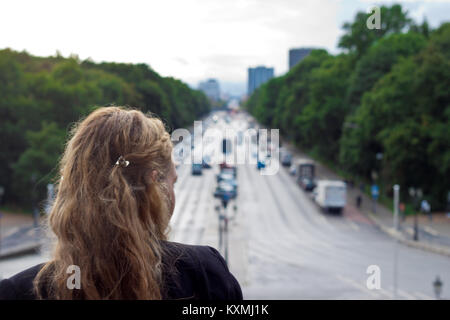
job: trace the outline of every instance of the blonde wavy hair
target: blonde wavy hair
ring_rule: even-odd
[[[139,111],[120,107],[104,107],[96,110],[74,126],[60,163],[60,174],[56,197],[48,218],[48,226],[56,238],[52,259],[44,265],[34,280],[34,289],[38,298],[65,299],[162,299],[162,241],[167,240],[168,226],[170,218],[170,205],[164,180],[170,169],[171,163],[172,143],[162,121]],[[78,265],[81,271],[81,289],[68,289],[66,283],[69,275],[65,272],[70,265]],[[129,162],[128,166],[114,165],[121,155]]]

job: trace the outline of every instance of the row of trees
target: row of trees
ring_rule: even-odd
[[[408,187],[421,187],[436,209],[444,207],[450,186],[450,74],[450,23],[445,23],[435,30],[430,30],[426,21],[419,25],[414,23],[400,5],[381,8],[382,30],[370,30],[366,27],[367,13],[358,13],[353,22],[344,24],[345,33],[340,40],[340,47],[346,49],[344,54],[331,55],[324,50],[316,50],[282,77],[275,78],[260,87],[247,101],[246,108],[260,121],[269,126],[279,128],[283,134],[311,153],[349,174],[370,181],[373,170],[377,172],[386,191],[395,183],[399,183],[406,197]],[[376,154],[383,154],[382,159],[377,158]]]
[[[153,112],[164,120],[170,130],[174,128],[187,126],[210,110],[210,103],[204,94],[199,91],[193,90],[179,80],[162,77],[145,64],[95,63],[89,60],[81,61],[75,56],[64,58],[58,54],[53,57],[34,57],[25,52],[16,52],[9,49],[0,50],[0,184],[5,190],[4,201],[29,207],[32,198],[41,199],[45,196],[46,186],[53,178],[57,161],[63,149],[69,127],[76,121],[98,107],[113,104],[140,108],[144,112]]]

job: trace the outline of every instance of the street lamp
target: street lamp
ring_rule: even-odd
[[[436,297],[436,299],[440,299],[441,291],[442,293],[442,288],[443,284],[438,275],[436,279],[433,283],[434,290]]]
[[[1,205],[2,198],[4,194],[5,190],[3,186],[0,186],[0,203]],[[0,252],[1,250],[1,222],[2,214],[0,211]]]

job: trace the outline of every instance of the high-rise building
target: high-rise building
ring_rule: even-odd
[[[296,48],[294,49],[290,49],[289,52],[289,69],[290,69],[302,60],[307,56],[309,55],[309,53],[314,49],[310,48]]]
[[[248,95],[251,95],[255,89],[272,78],[273,78],[274,74],[274,69],[272,68],[268,68],[264,66],[257,66],[259,67],[252,68],[248,68]]]
[[[206,96],[215,101],[219,101],[220,97],[220,89],[218,81],[215,79],[209,79],[199,84],[199,89],[204,92]]]

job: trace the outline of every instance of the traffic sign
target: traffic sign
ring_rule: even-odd
[[[373,186],[372,184],[371,191],[372,197],[375,199],[377,199],[379,195],[379,188],[378,186],[374,184]]]

